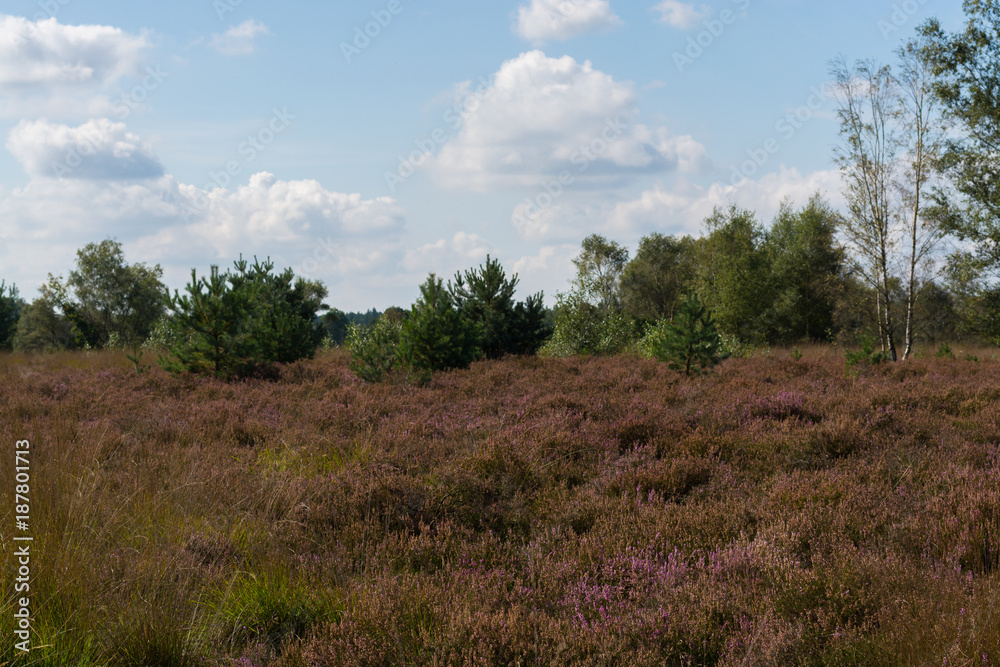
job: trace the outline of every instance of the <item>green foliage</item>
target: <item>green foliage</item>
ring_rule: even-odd
[[[414,369],[421,372],[428,372],[466,367],[481,354],[482,326],[462,315],[442,281],[432,273],[424,284],[420,286],[421,296],[411,308],[408,318],[403,322],[399,350],[401,357]]]
[[[726,333],[719,333],[719,337],[721,341],[721,350],[725,358],[735,358],[746,359],[750,358],[759,351],[767,352],[770,349],[765,345],[757,346],[744,342],[734,335]]]
[[[939,164],[949,178],[957,197],[950,197],[938,192],[934,213],[947,231],[976,244],[975,257],[994,272],[1000,270],[1000,171],[995,149],[1000,142],[1000,69],[996,66],[1000,59],[1000,4],[992,0],[966,1],[964,7],[968,19],[964,30],[950,34],[944,31],[937,19],[930,19],[919,29],[920,40],[916,45],[934,77],[933,89],[950,119],[957,123],[959,129],[947,143]]]
[[[483,330],[481,345],[485,358],[497,359],[509,354],[535,354],[549,333],[546,328],[542,293],[530,296],[527,301],[515,303],[514,296],[518,278],[516,274],[508,279],[499,261],[487,256],[486,264],[476,269],[467,270],[464,275],[456,274],[454,284],[449,283],[449,292],[456,306],[466,318],[479,324]]]
[[[656,358],[655,350],[657,342],[665,337],[667,330],[671,325],[671,320],[664,318],[652,323],[646,326],[641,337],[636,342],[634,346],[635,351],[640,357],[652,359]]]
[[[621,277],[628,260],[628,250],[618,244],[595,234],[583,240],[581,253],[574,261],[578,271],[571,291],[566,294],[557,294],[553,332],[539,352],[551,356],[592,355],[610,355],[619,353],[634,345],[639,337],[638,324],[621,310]]]
[[[550,356],[597,355],[611,355],[623,352],[638,340],[638,329],[636,323],[630,318],[622,313],[605,311],[590,303],[576,290],[564,295],[559,293],[555,310],[555,322],[552,334],[540,350],[541,354]]]
[[[151,365],[142,363],[144,354],[144,350],[136,344],[132,349],[131,353],[126,355],[126,358],[133,363],[134,369],[137,374],[141,374],[146,372],[152,367]]]
[[[948,342],[942,342],[939,346],[935,354],[935,358],[955,359],[955,356],[951,347]]]
[[[725,210],[717,209],[705,222],[708,234],[700,248],[696,282],[696,291],[717,322],[720,332],[732,335],[744,342],[759,343],[766,340],[769,326],[768,320],[774,298],[774,286],[770,279],[770,258],[764,247],[765,237],[764,230],[750,211],[740,209],[734,205]]]
[[[276,570],[243,578],[226,590],[213,592],[214,601],[209,603],[218,610],[218,614],[227,627],[227,635],[236,647],[245,647],[253,643],[263,644],[277,655],[289,640],[303,637],[316,624],[337,619],[344,611],[338,596],[325,589],[314,587],[293,579],[287,572]]]
[[[610,241],[602,236],[593,233],[582,241],[581,254],[573,260],[577,270],[574,288],[589,302],[594,304],[604,311],[618,311],[621,307],[621,277],[628,261],[628,250],[616,242]]]
[[[668,362],[671,369],[684,371],[686,375],[704,371],[718,363],[722,357],[722,342],[715,328],[715,324],[711,314],[694,293],[689,293],[674,320],[657,331],[657,335],[652,339],[652,352],[658,360]]]
[[[976,336],[994,345],[1000,345],[1000,288],[989,279],[989,266],[982,258],[966,252],[958,252],[950,256],[947,269],[946,297],[937,296],[937,301],[947,301],[943,304],[937,304],[940,311],[945,305],[944,315],[949,318],[944,324],[951,324],[958,333]],[[949,333],[946,329],[943,333]]]
[[[108,239],[98,244],[91,243],[77,252],[76,269],[70,272],[66,285],[73,292],[75,299],[64,302],[70,307],[64,309],[81,330],[87,343],[94,347],[104,347],[114,333],[123,346],[138,345],[147,338],[154,324],[164,312],[164,296],[167,290],[161,281],[163,269],[158,265],[151,268],[141,264],[127,265],[120,242]]]
[[[42,296],[22,309],[12,342],[13,349],[17,351],[45,351],[62,350],[74,347],[75,339],[75,329],[69,320],[58,312],[51,299]]]
[[[695,255],[697,242],[690,237],[677,238],[654,233],[641,239],[636,255],[625,267],[621,280],[622,301],[626,314],[640,320],[652,322],[672,318],[677,311],[695,275]]]
[[[406,320],[409,315],[408,311],[404,309],[395,306],[391,306],[385,310],[385,312],[380,316],[394,322],[401,323]]]
[[[512,316],[512,333],[508,349],[509,353],[519,355],[535,355],[552,333],[552,328],[549,324],[550,311],[544,307],[542,292],[529,296],[523,301],[516,304]]]
[[[208,373],[227,378],[241,377],[265,370],[274,362],[289,362],[312,356],[322,336],[322,330],[314,324],[315,312],[326,307],[321,303],[327,292],[321,283],[295,278],[290,268],[280,275],[272,273],[273,263],[268,260],[262,263],[256,260],[251,267],[242,258],[235,263],[235,272],[220,273],[217,266],[212,266],[210,275],[199,279],[193,269],[191,282],[186,286],[187,295],[176,294],[168,299],[173,315],[168,322],[171,358],[161,357],[161,365],[168,370]]]
[[[370,326],[351,324],[348,328],[345,344],[351,355],[350,370],[365,382],[379,382],[401,366],[401,360],[399,354],[399,345],[403,322],[382,316]]]
[[[142,343],[142,347],[148,349],[159,350],[163,351],[168,350],[178,342],[177,333],[171,325],[169,315],[165,313],[154,324],[147,339]]]
[[[41,288],[41,297],[24,322],[18,325],[17,346],[21,349],[52,349],[112,347],[123,348],[141,344],[147,339],[155,323],[164,314],[166,289],[160,280],[163,271],[158,265],[150,269],[143,264],[127,265],[120,243],[109,239],[97,244],[89,244],[77,252],[76,267],[65,282],[61,277],[50,274],[47,281]],[[4,309],[0,303],[0,320]]]
[[[321,345],[326,349],[344,344],[347,338],[352,321],[347,314],[335,308],[332,308],[320,317],[320,323],[324,332],[324,336]]]
[[[846,371],[848,375],[856,374],[855,366],[872,366],[884,363],[890,360],[889,355],[885,352],[880,351],[876,352],[874,348],[876,342],[870,335],[862,336],[860,350],[849,350],[845,351],[845,359]]]
[[[26,304],[20,297],[16,285],[6,286],[5,281],[0,281],[0,349],[12,349],[13,341],[17,328],[17,323]]]
[[[768,340],[776,343],[826,339],[834,326],[834,312],[843,288],[842,276],[845,259],[844,249],[838,245],[835,238],[840,218],[825,200],[816,194],[801,211],[794,211],[788,202],[784,202],[767,236],[764,246],[770,268],[770,282],[774,290],[767,336]]]
[[[799,349],[800,348],[796,347],[791,350],[790,356],[794,361],[798,361],[802,359],[803,355]]]

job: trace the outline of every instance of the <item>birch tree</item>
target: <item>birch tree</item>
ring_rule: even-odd
[[[858,255],[860,267],[867,281],[874,289],[878,325],[882,349],[892,361],[897,359],[894,337],[897,325],[893,318],[890,264],[899,240],[894,218],[898,208],[895,204],[896,165],[902,150],[900,133],[898,129],[898,94],[895,80],[889,67],[870,61],[860,61],[850,67],[842,56],[831,64],[840,123],[841,144],[835,149],[834,158],[842,171],[849,214],[844,223],[845,236]]]
[[[925,209],[925,191],[934,173],[935,163],[941,151],[943,136],[939,103],[933,94],[933,76],[916,43],[911,43],[897,51],[900,61],[897,78],[900,104],[900,124],[906,143],[907,152],[898,186],[901,195],[902,215],[906,225],[906,240],[908,247],[907,266],[907,291],[904,360],[912,354],[915,326],[915,305],[919,289],[917,272],[920,265],[931,256],[943,237],[941,225]]]

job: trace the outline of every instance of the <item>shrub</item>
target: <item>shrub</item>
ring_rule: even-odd
[[[861,339],[861,349],[854,351],[849,350],[845,352],[845,360],[847,373],[850,374],[855,366],[861,365],[868,366],[877,365],[886,361],[890,358],[885,352],[874,352],[874,341],[870,336],[866,336]]]
[[[748,343],[744,342],[732,334],[720,333],[721,349],[722,356],[726,358],[734,358],[747,359],[751,357],[759,350],[765,352],[769,351],[769,347],[765,345],[760,347],[756,347]]]
[[[379,382],[401,365],[399,350],[400,337],[402,330],[402,322],[385,317],[381,317],[369,326],[351,324],[348,328],[346,345],[351,355],[350,370],[365,382]]]
[[[660,329],[659,335],[651,340],[651,348],[655,357],[662,361],[668,361],[671,369],[684,371],[686,375],[705,370],[719,362],[722,357],[722,342],[716,330],[712,316],[695,294],[691,293],[686,297],[675,320]]]
[[[168,350],[179,343],[178,333],[170,324],[169,317],[164,315],[154,324],[147,339],[142,343],[142,347],[149,349],[162,350]]]
[[[508,279],[499,261],[487,256],[486,265],[456,275],[454,284],[449,283],[449,292],[455,306],[470,320],[479,324],[482,330],[482,352],[487,359],[497,359],[509,354],[535,354],[549,333],[545,325],[545,313],[542,293],[529,296],[526,301],[514,303],[514,295],[518,280],[517,274]]]
[[[43,295],[21,310],[12,342],[13,349],[17,351],[60,350],[74,347],[78,331],[66,317],[57,311],[55,305]]]
[[[548,341],[542,346],[540,353],[549,356],[597,355],[611,355],[621,353],[636,343],[638,339],[638,328],[634,320],[622,313],[604,310],[587,302],[577,291],[564,295],[558,295],[554,329]]]
[[[25,306],[24,300],[20,298],[17,287],[13,285],[7,287],[5,282],[0,279],[0,349],[11,349],[19,317]]]
[[[321,333],[314,321],[316,311],[326,307],[321,303],[327,291],[320,283],[295,278],[290,268],[281,274],[272,274],[273,263],[255,261],[251,267],[242,258],[235,263],[235,273],[220,273],[217,266],[212,266],[209,278],[200,278],[192,270],[192,281],[186,287],[187,295],[176,294],[168,300],[174,315],[168,321],[171,358],[161,356],[160,363],[166,370],[209,373],[226,378],[243,377],[266,369],[276,362],[289,362],[312,356],[320,341]]]
[[[481,326],[463,316],[455,306],[452,297],[444,287],[442,280],[431,274],[420,288],[421,296],[411,308],[409,317],[403,323],[400,335],[399,352],[403,359],[416,370],[427,372],[457,368],[465,368],[482,353],[480,347],[482,332]]]

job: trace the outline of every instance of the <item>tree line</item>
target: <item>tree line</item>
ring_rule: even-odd
[[[326,306],[327,287],[275,269],[270,261],[236,259],[232,269],[193,276],[183,292],[167,293],[160,267],[126,263],[120,243],[110,239],[83,247],[66,279],[50,275],[34,302],[26,302],[15,287],[0,281],[0,348],[20,350],[101,348],[157,349],[164,368],[238,377],[264,372],[275,364],[313,355],[317,347],[343,345],[351,351],[355,372],[369,380],[398,375],[423,378],[432,370],[467,366],[472,360],[514,354],[612,354],[628,351],[669,359],[691,371],[690,359],[678,360],[679,350],[704,349],[704,363],[757,346],[829,341],[872,347],[888,360],[911,356],[917,344],[971,338],[1000,345],[1000,158],[1000,37],[1000,2],[965,2],[967,22],[962,32],[946,33],[935,19],[924,23],[890,66],[869,60],[831,62],[841,136],[833,156],[844,178],[845,212],[839,213],[819,193],[799,209],[787,200],[768,226],[736,204],[714,210],[699,238],[653,233],[641,239],[633,257],[627,247],[597,234],[583,239],[571,288],[557,295],[553,309],[544,308],[541,293],[516,301],[517,281],[493,257],[446,282],[432,273],[411,308],[348,314]]]

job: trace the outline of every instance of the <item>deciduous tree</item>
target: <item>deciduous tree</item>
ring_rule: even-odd
[[[0,349],[11,349],[19,318],[25,306],[25,302],[20,297],[17,287],[13,284],[8,287],[4,281],[0,281]]]
[[[889,68],[871,61],[859,61],[851,67],[841,58],[832,62],[831,71],[835,81],[842,141],[834,153],[836,162],[841,169],[846,185],[845,194],[849,212],[844,225],[845,235],[855,251],[865,278],[875,290],[879,329],[882,348],[893,362],[897,359],[895,343],[896,323],[893,315],[891,285],[892,269],[891,264],[899,242],[898,230],[894,218],[898,211],[895,198],[896,171],[903,147],[896,123],[898,98],[895,80]]]
[[[636,255],[626,266],[621,277],[621,288],[623,303],[626,314],[643,321],[654,321],[673,318],[695,275],[695,253],[696,241],[687,235],[681,238],[654,233],[641,239]]]
[[[756,344],[766,339],[769,324],[767,320],[773,300],[773,286],[770,280],[769,256],[764,249],[765,233],[752,212],[733,205],[726,209],[717,209],[705,222],[707,235],[699,247],[696,289],[701,300],[712,312],[722,332],[735,336],[743,342]]]

